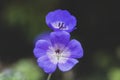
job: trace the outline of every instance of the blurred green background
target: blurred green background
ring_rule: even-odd
[[[71,71],[67,72],[64,73],[58,70],[54,73],[51,80],[120,80],[120,27],[119,29],[120,24],[119,23],[120,19],[119,2],[104,0],[0,0],[0,80],[46,80],[47,76],[37,65],[36,60],[33,55],[34,41],[35,37],[41,33],[47,31],[51,31],[47,26],[45,22],[45,16],[46,16],[48,12],[58,9],[65,9],[67,10],[77,18],[77,29],[71,33],[73,39],[74,38],[75,38],[80,41],[84,49],[84,57],[80,59],[79,60],[79,64],[76,65]]]

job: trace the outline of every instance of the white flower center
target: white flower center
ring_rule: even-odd
[[[57,44],[53,47],[54,46],[49,47],[49,51],[48,49],[47,54],[51,62],[55,64],[60,63],[65,63],[70,55],[70,51],[68,50],[69,49],[64,46],[59,44]]]
[[[51,24],[54,28],[62,30],[68,30],[68,26],[67,26],[61,21],[57,21],[55,22],[54,22]]]

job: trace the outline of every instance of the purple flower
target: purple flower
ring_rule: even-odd
[[[68,71],[74,67],[72,66],[75,66],[78,62],[78,60],[74,58],[81,58],[83,55],[83,50],[81,45],[78,41],[74,39],[70,40],[70,34],[68,32],[64,31],[57,31],[55,32],[51,32],[49,36],[49,40],[47,39],[42,39],[37,41],[35,45],[34,51],[33,51],[35,56],[37,59],[37,60],[39,67],[40,67],[47,73],[53,73],[56,69],[58,65],[58,67],[59,69],[64,72],[64,71]]]
[[[75,29],[76,23],[76,18],[70,14],[67,10],[61,10],[59,9],[52,12],[49,12],[46,17],[46,23],[49,27],[55,31],[58,31],[63,30],[69,32],[73,31]]]

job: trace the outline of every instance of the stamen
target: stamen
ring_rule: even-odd
[[[62,24],[58,23],[58,27],[59,26]]]
[[[60,50],[58,49],[54,52],[59,53],[60,53]]]
[[[66,28],[65,24],[61,22],[62,23],[58,23],[61,25],[58,25],[60,30],[63,30],[61,29]]]
[[[52,62],[55,64],[60,63],[65,63],[66,62],[68,57],[70,56],[70,52],[67,48],[66,49],[64,45],[59,44],[55,44],[53,48],[53,46],[49,47],[48,52],[47,50],[47,54],[49,58],[51,61]]]
[[[57,28],[61,30],[68,30],[68,27],[65,25],[66,24],[60,21],[58,21],[53,23],[52,22],[52,26],[55,28]]]

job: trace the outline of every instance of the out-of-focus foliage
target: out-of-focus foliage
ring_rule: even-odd
[[[100,50],[96,52],[95,53],[92,60],[93,60],[94,65],[96,65],[96,67],[100,68],[104,68],[102,69],[107,68],[108,68],[110,64],[111,60],[111,56],[108,56],[109,53],[108,52],[103,50]]]
[[[108,73],[108,79],[111,80],[120,80],[120,68],[114,68],[110,69],[110,71]]]
[[[23,30],[30,41],[34,39],[32,38],[36,37],[34,36],[46,30],[48,30],[48,29],[45,22],[45,17],[46,15],[49,11],[50,10],[54,9],[56,5],[57,7],[59,0],[54,0],[52,1],[44,0],[45,1],[41,0],[27,1],[29,0],[21,1],[17,1],[19,0],[15,1],[12,1],[6,5],[8,6],[6,6],[3,14],[4,16],[3,18],[5,19],[6,23],[7,24],[12,27],[22,27],[23,29]],[[51,6],[48,6],[49,5]]]
[[[26,80],[24,75],[22,73],[13,71],[12,69],[8,69],[4,70],[1,74],[0,72],[0,80]]]
[[[119,45],[116,49],[116,55],[119,60],[120,60],[120,47]]]
[[[0,80],[43,80],[44,76],[44,75],[40,68],[38,68],[38,67],[32,60],[28,59],[24,59],[22,60],[21,60],[12,66],[11,68],[3,70],[2,74],[1,72],[0,75]]]

